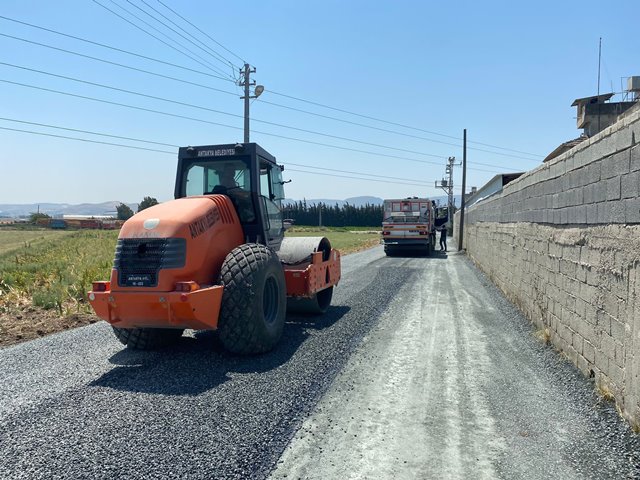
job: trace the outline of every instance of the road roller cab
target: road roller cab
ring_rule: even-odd
[[[285,238],[281,203],[284,199],[282,169],[272,156],[255,143],[180,148],[175,187],[175,199],[143,210],[125,222],[120,232],[110,281],[95,282],[88,296],[97,315],[111,324],[118,339],[128,347],[142,349],[157,348],[176,341],[185,329],[217,330],[222,344],[230,351],[244,354],[265,352],[273,348],[281,337],[286,311],[297,310],[310,313],[324,313],[330,305],[333,289],[340,279],[340,256],[325,237]]]

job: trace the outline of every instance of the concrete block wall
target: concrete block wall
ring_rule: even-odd
[[[501,194],[474,205],[465,214],[465,232],[463,245],[469,256],[550,340],[552,344],[586,375],[594,378],[600,390],[613,394],[621,411],[635,426],[640,426],[640,267],[640,112],[614,125],[547,164],[542,165],[507,185]]]

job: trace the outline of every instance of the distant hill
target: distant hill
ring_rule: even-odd
[[[0,217],[25,217],[34,212],[40,212],[51,216],[74,215],[108,215],[116,213],[116,206],[122,202],[116,201],[111,201],[94,204],[90,203],[76,204],[45,203],[33,204],[0,204]],[[135,213],[138,207],[138,203],[126,203]]]

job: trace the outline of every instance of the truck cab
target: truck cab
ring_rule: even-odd
[[[283,167],[276,164],[276,158],[254,143],[182,147],[179,151],[175,190],[175,198],[217,194],[227,195],[233,203],[241,223],[246,243],[257,243],[266,245],[277,251],[282,243],[285,229],[282,213],[282,202],[284,198],[284,192],[282,176]]]

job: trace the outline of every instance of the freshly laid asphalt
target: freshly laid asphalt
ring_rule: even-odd
[[[124,350],[104,322],[0,350],[0,478],[204,478],[448,478],[579,479],[640,478],[640,441],[617,415],[614,406],[595,395],[593,384],[550,348],[536,341],[531,326],[461,254],[386,258],[380,247],[343,258],[343,277],[328,313],[321,317],[289,317],[281,344],[271,353],[256,357],[239,357],[222,352],[210,334],[186,335],[177,346],[153,353]]]

